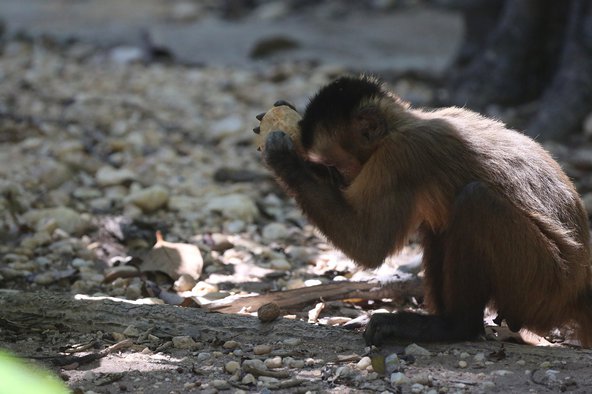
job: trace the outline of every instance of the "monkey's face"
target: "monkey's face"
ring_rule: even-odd
[[[353,128],[356,123],[351,123],[344,127],[340,127],[334,130],[329,130],[319,127],[315,130],[313,142],[309,149],[307,149],[307,159],[312,162],[325,166],[339,178],[341,187],[346,187],[350,185],[360,173],[363,167],[378,147],[378,141],[368,139],[361,130]],[[336,179],[335,175],[331,178]]]

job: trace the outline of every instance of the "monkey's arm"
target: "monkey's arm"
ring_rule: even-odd
[[[268,136],[263,156],[265,162],[294,197],[307,216],[328,238],[336,246],[358,263],[368,267],[378,267],[386,257],[402,247],[408,235],[412,231],[414,210],[414,193],[409,189],[382,188],[378,185],[353,185],[346,191],[340,190],[339,185],[332,182],[330,176],[322,175],[321,166],[306,161],[296,154],[292,142],[288,136],[282,132],[273,132]],[[382,174],[373,174],[374,179]],[[360,174],[361,178],[369,174]]]

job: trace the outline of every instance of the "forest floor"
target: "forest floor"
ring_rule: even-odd
[[[364,299],[367,281],[377,278],[416,278],[419,251],[413,243],[375,272],[360,269],[325,242],[270,177],[254,147],[255,116],[280,98],[293,102],[300,110],[319,87],[345,72],[371,71],[383,76],[389,85],[416,105],[428,105],[440,91],[440,82],[462,36],[458,15],[420,6],[388,7],[388,2],[361,2],[378,8],[353,11],[337,2],[301,9],[287,2],[264,2],[254,10],[226,10],[218,2],[160,1],[0,1],[0,16],[6,25],[0,48],[0,347],[43,364],[58,374],[73,391],[90,393],[257,392],[592,392],[592,352],[568,344],[560,331],[535,346],[515,343],[501,329],[489,328],[487,338],[472,342],[391,346],[380,349],[366,348],[362,338],[363,323],[374,310],[390,311],[400,307],[421,309],[421,297]],[[592,204],[592,146],[583,136],[574,144],[545,144],[576,183],[590,211]],[[215,305],[238,305],[237,296],[296,294],[293,300],[282,299],[281,319],[263,323],[256,318],[254,303],[238,311],[208,312]],[[328,298],[329,290],[353,284],[365,290]],[[308,293],[321,294],[301,303]]]

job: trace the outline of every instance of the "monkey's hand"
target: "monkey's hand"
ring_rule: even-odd
[[[268,134],[265,144],[265,148],[263,152],[263,159],[267,166],[271,168],[279,177],[285,180],[296,172],[305,170],[305,162],[297,153],[294,143],[288,134],[287,134],[282,131],[274,131]]]

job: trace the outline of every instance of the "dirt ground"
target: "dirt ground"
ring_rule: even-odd
[[[319,86],[348,71],[371,71],[384,76],[388,84],[416,105],[427,104],[438,93],[440,80],[460,41],[462,31],[458,15],[427,7],[420,2],[363,1],[357,7],[337,1],[299,7],[292,2],[256,2],[257,8],[229,8],[216,1],[79,1],[0,0],[0,16],[6,27],[0,43],[0,347],[50,368],[75,393],[355,392],[473,393],[486,392],[592,392],[592,352],[569,344],[560,331],[535,346],[515,343],[502,328],[488,328],[488,336],[478,341],[446,344],[400,344],[373,350],[365,346],[361,333],[370,311],[390,311],[400,307],[421,309],[421,297],[362,297],[370,287],[329,298],[327,290],[387,277],[405,280],[417,277],[419,250],[412,244],[377,271],[362,270],[325,242],[270,177],[262,165],[250,129],[257,125],[254,116],[279,99],[287,99],[301,109]],[[576,183],[590,211],[592,151],[588,138],[571,145],[547,144]],[[284,299],[280,319],[262,323],[256,316],[254,303],[232,313],[212,313],[213,305],[238,305],[237,297],[286,294],[301,301],[318,291],[325,295],[299,303]]]

